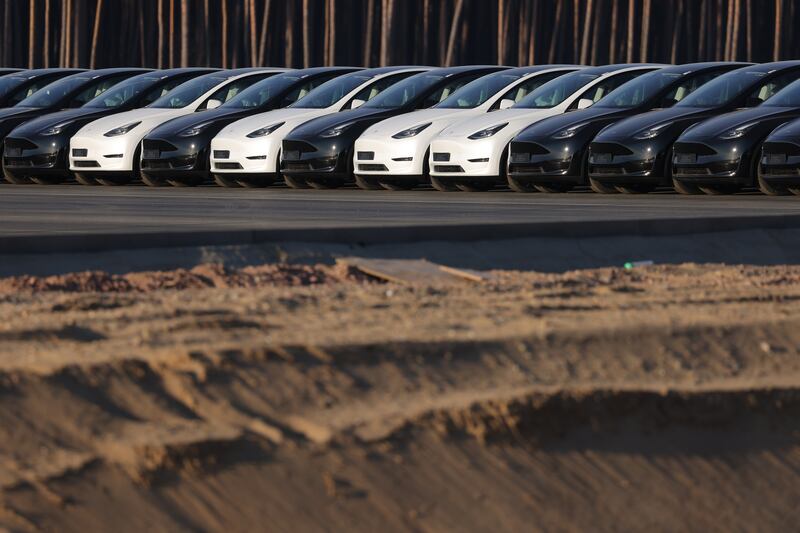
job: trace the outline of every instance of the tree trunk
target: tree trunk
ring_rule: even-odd
[[[43,38],[43,68],[49,68],[50,64],[50,29],[51,7],[50,0],[45,0]]]
[[[505,4],[504,0],[498,0],[497,23],[497,63],[501,65],[505,63],[505,49],[504,45],[505,41],[504,28],[505,30],[504,23],[505,19],[504,14],[505,8]]]
[[[782,0],[775,0],[775,24],[773,48],[773,60],[778,61],[781,54],[781,41],[782,19]]]
[[[260,37],[258,56],[257,64],[262,67],[265,63],[266,55],[266,47],[269,24],[269,16],[271,4],[271,0],[265,0],[264,5],[264,9],[262,17],[262,23]]]
[[[677,21],[673,30],[671,50],[671,64],[677,64],[677,54],[680,41],[683,17],[683,0],[677,0]]]
[[[589,42],[591,30],[591,26],[593,5],[593,0],[586,0],[586,11],[584,21],[582,40],[580,56],[580,64],[587,64],[589,57],[588,55],[589,51]]]
[[[180,10],[181,38],[181,48],[180,61],[181,67],[189,67],[189,13],[188,0],[181,0]]]
[[[163,59],[164,41],[163,4],[163,0],[157,0],[157,23],[158,45],[157,54],[158,52],[157,68],[162,69],[164,64]]]
[[[629,64],[633,62],[634,42],[634,27],[635,7],[634,0],[629,0],[628,5],[627,32],[627,51],[626,60]]]
[[[612,0],[611,19],[611,27],[609,41],[609,54],[608,63],[612,64],[616,62],[617,52],[618,24],[618,0]]]
[[[309,10],[309,0],[302,0],[302,8],[303,12],[302,15],[303,37],[303,63],[305,68],[310,67],[311,61],[311,36]]]
[[[562,18],[563,12],[563,5],[566,0],[557,0],[556,6],[555,19],[553,26],[553,32],[551,36],[550,47],[548,55],[548,63],[552,64],[555,63],[558,39],[561,33]]]
[[[367,2],[367,10],[365,22],[365,35],[364,58],[363,65],[368,68],[372,63],[372,53],[374,18],[374,8],[375,2],[371,0]]]
[[[392,56],[390,52],[394,7],[394,0],[384,0],[383,4],[382,19],[380,61],[381,66],[386,66],[390,64],[392,60]]]
[[[455,49],[455,43],[463,9],[464,0],[457,0],[454,11],[453,18],[450,30],[445,65],[448,66],[452,66],[453,64]]]
[[[227,0],[221,0],[221,64],[222,68],[227,68],[228,62],[228,15]]]
[[[92,42],[90,56],[90,68],[94,69],[96,65],[96,58],[97,48],[103,4],[103,0],[97,0],[97,5],[92,36]]]
[[[644,0],[642,10],[642,27],[640,53],[640,61],[644,62],[648,61],[649,28],[650,24],[651,8],[651,0]]]

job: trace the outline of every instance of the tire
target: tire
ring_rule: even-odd
[[[792,194],[798,196],[800,196],[800,188],[792,187],[788,187],[787,190]]]
[[[62,176],[31,176],[30,178],[33,183],[40,185],[55,185],[63,183],[67,179]]]
[[[218,186],[228,188],[236,188],[240,186],[237,180],[229,178],[224,175],[218,174],[213,174],[214,181]]]
[[[84,173],[75,172],[73,175],[77,183],[88,186],[94,186],[99,185],[99,182],[93,177]]]
[[[355,182],[358,188],[365,190],[382,190],[382,185],[378,182],[378,178],[372,177],[355,175]]]
[[[458,192],[460,189],[454,184],[444,181],[439,178],[434,176],[430,176],[430,181],[432,186],[437,190],[441,192]]]
[[[380,181],[380,186],[384,189],[392,191],[406,191],[414,189],[419,183],[416,181],[412,181],[390,182]]]
[[[672,179],[673,187],[677,193],[685,195],[698,195],[703,193],[698,186],[689,183],[683,182],[675,178]]]
[[[310,189],[311,187],[305,178],[294,177],[286,175],[283,175],[283,178],[287,186],[294,189]]]
[[[485,192],[490,190],[494,188],[495,184],[491,182],[487,182],[476,180],[474,181],[460,181],[455,185],[458,189],[464,192]]]
[[[770,183],[766,181],[760,176],[758,176],[758,187],[761,192],[766,195],[773,196],[783,196],[791,194],[789,187],[783,185]]]
[[[508,184],[512,191],[523,193],[530,193],[539,192],[539,191],[534,184],[522,182],[515,178],[508,175],[507,180]]]
[[[270,186],[274,184],[275,180],[274,178],[267,178],[261,177],[248,176],[236,180],[236,183],[240,186],[246,188],[265,188]]]
[[[311,178],[306,180],[308,184],[311,188],[319,190],[337,189],[344,185],[344,179],[342,178],[321,179],[315,178]]]
[[[607,184],[592,177],[588,178],[591,190],[596,193],[603,194],[616,194],[620,192],[616,186]]]
[[[155,177],[144,172],[140,172],[140,178],[145,185],[152,187],[163,187],[168,184],[163,180]]]
[[[564,193],[568,192],[574,188],[574,185],[570,183],[549,183],[545,184],[535,184],[536,189],[541,192],[548,193]]]
[[[196,177],[182,177],[178,178],[169,178],[165,181],[174,187],[195,187],[203,184],[204,179]]]
[[[7,182],[14,184],[30,184],[31,182],[29,178],[25,176],[16,176],[9,171],[3,168],[3,172],[4,178]]]
[[[96,182],[102,185],[107,186],[121,186],[130,184],[133,180],[133,177],[129,175],[122,175],[113,177],[105,176],[100,176],[95,178]]]
[[[658,187],[654,184],[646,183],[635,183],[637,184],[617,185],[616,188],[619,192],[625,194],[646,194],[654,191]]]
[[[704,185],[699,187],[700,190],[707,195],[726,195],[733,194],[737,192],[741,189],[741,185],[733,185],[723,184],[721,185]]]

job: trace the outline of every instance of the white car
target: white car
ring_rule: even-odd
[[[429,70],[429,67],[383,67],[351,73],[326,82],[287,108],[279,109],[257,114],[234,122],[223,129],[211,142],[210,167],[216,182],[223,186],[264,186],[279,177],[279,158],[282,141],[285,135],[299,125],[314,118],[357,107],[376,96],[390,86],[410,76]]]
[[[469,83],[435,106],[390,118],[380,122],[369,128],[356,140],[353,160],[357,184],[364,189],[410,189],[428,179],[428,161],[427,154],[430,143],[441,131],[455,122],[486,113],[509,108],[542,85],[565,74],[586,68],[574,65],[545,65],[510,69],[487,75]]]
[[[641,64],[621,64],[586,68],[557,78],[541,86],[511,108],[460,121],[443,130],[431,143],[429,153],[430,182],[435,188],[442,191],[472,191],[487,190],[506,182],[505,174],[508,145],[515,135],[533,123],[551,116],[588,107],[616,88],[638,76],[663,67],[663,65]]]
[[[105,181],[120,184],[129,182],[139,175],[139,149],[141,141],[150,130],[169,120],[195,112],[216,108],[253,83],[289,69],[277,68],[247,68],[215,72],[198,77],[180,85],[146,107],[112,115],[89,123],[78,131],[70,140],[69,167],[78,182],[89,185],[96,184],[98,176]]]

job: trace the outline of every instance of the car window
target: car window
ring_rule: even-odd
[[[281,103],[276,106],[278,107],[286,107],[303,98],[316,88],[329,81],[341,75],[341,73],[337,72],[333,72],[328,74],[316,77],[294,88],[285,95]]]
[[[441,102],[467,84],[476,79],[485,75],[485,73],[468,76],[465,76],[450,82],[441,87],[430,94],[420,103],[419,108],[428,108]]]
[[[372,79],[373,77],[359,73],[353,73],[337,77],[319,85],[316,89],[310,92],[307,96],[300,98],[290,106],[294,108],[315,109],[322,109],[333,105],[340,101],[346,95],[361,85]]]
[[[80,107],[87,103],[91,100],[99,96],[118,83],[132,76],[124,74],[103,79],[90,84],[76,95],[72,99],[69,103],[69,107]]]
[[[497,110],[504,99],[512,100],[517,103],[526,97],[531,93],[543,85],[567,73],[564,71],[558,71],[539,75],[527,79],[517,85],[509,90],[499,99],[492,105],[492,110]]]
[[[154,88],[144,96],[142,106],[149,105],[181,84],[192,78],[189,76],[181,76],[169,80],[160,86]]]
[[[469,83],[436,106],[437,108],[460,109],[471,109],[480,106],[503,89],[517,81],[521,78],[521,74],[517,73],[499,72],[494,74],[481,77]]]
[[[681,101],[700,87],[719,76],[721,72],[713,71],[688,78],[668,92],[663,98],[661,102],[658,106],[660,108],[667,108]]]
[[[246,76],[235,80],[227,84],[216,91],[199,106],[198,110],[206,110],[209,100],[217,100],[223,103],[227,102],[236,96],[245,89],[256,83],[274,75],[276,73],[266,73],[262,75],[256,75]]]
[[[405,80],[392,86],[364,105],[364,107],[370,108],[393,109],[400,108],[408,104],[437,84],[442,81],[443,76],[435,73],[423,73],[412,76]]]
[[[763,71],[755,71],[746,70],[742,71],[733,71],[717,77],[700,88],[677,104],[682,107],[713,107],[726,105],[733,101],[754,86],[760,87],[765,83],[758,80],[765,78],[768,74]]]
[[[515,107],[519,108],[540,109],[545,109],[552,108],[560,104],[570,96],[599,77],[599,74],[589,73],[585,73],[581,71],[577,71],[557,78],[546,83],[534,90],[527,96],[522,99]]]
[[[406,72],[382,78],[369,85],[360,91],[352,98],[348,104],[354,100],[358,99],[367,102],[371,100],[393,85],[405,79],[419,73],[417,72]]]
[[[645,71],[633,71],[613,76],[605,79],[583,92],[570,106],[570,110],[577,109],[580,99],[590,99],[594,104],[619,87],[647,72]],[[634,101],[642,98],[646,91],[642,88],[635,94],[630,95]]]
[[[745,105],[749,107],[759,105],[767,100],[800,77],[800,71],[792,71],[771,79],[761,84],[757,87],[749,94]]]

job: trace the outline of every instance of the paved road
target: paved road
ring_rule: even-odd
[[[310,228],[423,224],[427,225],[477,223],[516,223],[733,216],[800,215],[800,197],[767,197],[756,194],[716,197],[687,197],[669,193],[631,196],[625,195],[604,196],[586,192],[554,195],[501,192],[477,193],[442,193],[431,191],[392,192],[345,189],[326,191],[301,191],[279,188],[252,190],[205,187],[191,189],[132,187],[36,186],[1,185],[0,190],[0,236],[249,229]]]

